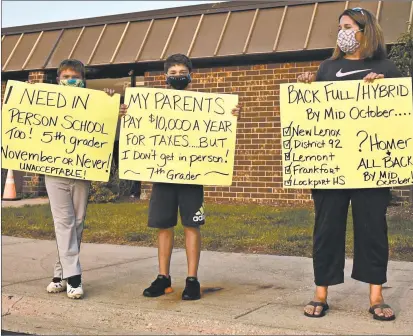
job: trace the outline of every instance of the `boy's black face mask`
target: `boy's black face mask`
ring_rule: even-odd
[[[176,90],[182,90],[186,88],[191,82],[191,78],[189,74],[188,75],[168,76],[167,75],[166,83]]]

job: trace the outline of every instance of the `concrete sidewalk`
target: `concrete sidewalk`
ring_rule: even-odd
[[[44,241],[3,236],[2,275],[2,310],[3,329],[12,331],[39,334],[259,334],[386,334],[411,335],[413,331],[413,263],[401,262],[390,262],[389,279],[385,291],[386,300],[393,306],[397,315],[397,321],[387,323],[374,321],[368,311],[368,286],[350,279],[351,261],[347,261],[345,285],[331,287],[329,303],[331,308],[326,317],[319,319],[306,318],[303,314],[303,306],[312,298],[313,290],[312,260],[307,258],[210,252],[202,252],[199,278],[203,291],[203,299],[193,302],[183,302],[180,298],[184,285],[186,270],[186,256],[183,250],[174,251],[172,262],[172,279],[175,292],[166,296],[152,299],[143,297],[142,292],[157,275],[157,251],[153,248],[92,244],[82,244],[81,260],[84,271],[85,299],[76,301],[68,299],[64,293],[48,294],[45,289],[51,279],[53,266],[56,256],[56,245],[54,241]]]

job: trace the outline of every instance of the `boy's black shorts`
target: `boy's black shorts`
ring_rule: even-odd
[[[149,215],[148,226],[153,228],[166,229],[176,226],[177,222],[178,208],[180,213],[182,224],[187,227],[198,227],[205,223],[205,216],[203,203],[204,199],[203,186],[199,185],[174,184],[166,183],[154,183],[153,185],[149,208]]]

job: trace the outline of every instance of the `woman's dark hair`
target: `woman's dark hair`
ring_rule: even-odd
[[[191,74],[192,70],[192,63],[190,59],[185,55],[181,54],[173,54],[167,58],[164,64],[164,70],[166,74],[170,68],[175,65],[181,64],[186,66]]]
[[[387,53],[382,30],[375,16],[368,10],[362,8],[346,9],[339,17],[339,23],[343,16],[348,16],[359,26],[363,33],[362,39],[360,43],[361,53],[362,58],[369,59],[383,59],[387,58]],[[344,57],[345,53],[341,51],[337,44],[331,59],[336,60]]]

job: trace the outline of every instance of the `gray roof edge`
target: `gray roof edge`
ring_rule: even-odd
[[[342,0],[322,0],[312,1],[298,0],[288,1],[272,0],[240,1],[229,1],[171,8],[147,11],[96,17],[73,20],[45,23],[12,27],[2,28],[1,35],[7,35],[64,29],[107,24],[124,23],[130,21],[143,21],[155,19],[162,19],[180,16],[179,17],[205,14],[224,13],[230,11],[238,11],[255,9],[260,8],[274,8],[288,6],[311,4],[325,2],[345,2]]]

